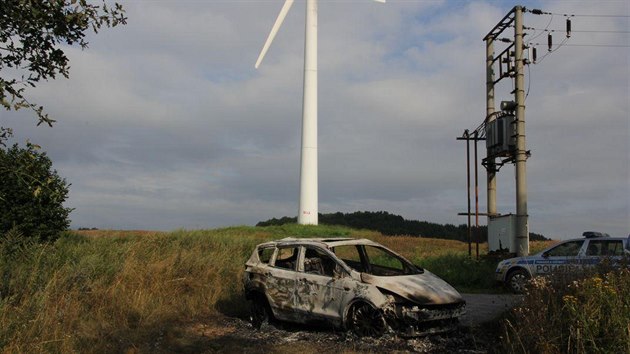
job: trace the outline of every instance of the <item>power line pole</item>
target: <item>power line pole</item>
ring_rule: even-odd
[[[523,14],[526,9],[521,6],[515,6],[484,38],[486,45],[486,117],[483,125],[476,129],[485,129],[487,145],[487,158],[482,161],[487,171],[487,209],[489,246],[492,237],[494,247],[499,246],[497,251],[506,248],[520,256],[526,256],[529,252],[529,235],[527,201],[526,162],[528,155],[525,140],[525,104],[524,73],[525,57]],[[516,215],[502,215],[497,212],[496,198],[497,188],[496,173],[507,162],[515,164],[516,194]],[[514,101],[502,101],[500,111],[495,112],[495,85],[503,79],[512,79],[514,84]],[[502,239],[501,232],[491,234],[491,225],[502,225],[503,220],[509,220],[509,240]],[[496,40],[510,44],[497,55],[494,52],[494,44]],[[498,37],[510,27],[514,27],[514,39],[502,38]],[[499,68],[498,75],[495,75],[495,67]],[[501,229],[508,226],[496,226]]]
[[[526,164],[527,158],[525,131],[525,111],[524,68],[523,13],[523,7],[515,6],[514,29],[515,69],[516,69],[515,82],[516,122],[516,150],[515,154],[516,166],[516,215],[517,219],[516,240],[517,256],[526,256],[529,252],[529,238],[528,217],[527,194]]]
[[[493,68],[494,60],[494,39],[490,38],[486,40],[486,88],[487,98],[486,115],[487,119],[486,124],[495,119],[494,113],[495,111],[495,91],[494,93],[495,77]],[[486,166],[487,172],[487,212],[489,218],[497,214],[496,199],[496,167],[493,159],[489,159]]]

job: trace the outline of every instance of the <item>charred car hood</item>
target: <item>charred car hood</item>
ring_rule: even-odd
[[[421,305],[439,305],[463,302],[463,299],[459,292],[449,284],[429,271],[425,270],[422,274],[391,276],[376,276],[365,273],[360,274],[362,281],[400,296],[408,300]]]

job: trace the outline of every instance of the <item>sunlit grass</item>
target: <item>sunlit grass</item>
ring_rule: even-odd
[[[0,348],[7,353],[60,352],[120,352],[131,351],[152,352],[157,338],[164,338],[178,323],[203,319],[219,313],[241,317],[246,314],[246,303],[242,291],[243,265],[257,243],[287,237],[342,237],[367,238],[382,243],[451,282],[456,286],[471,287],[474,279],[491,278],[486,272],[490,267],[477,267],[478,262],[467,257],[468,244],[456,241],[405,237],[387,237],[376,232],[332,226],[283,225],[268,227],[241,226],[209,230],[180,230],[169,232],[94,230],[67,233],[53,244],[32,245],[19,254],[0,258]]]

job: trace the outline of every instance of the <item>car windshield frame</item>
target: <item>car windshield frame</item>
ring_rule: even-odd
[[[335,247],[331,247],[331,251],[335,254],[336,258],[346,266],[351,269],[360,273],[364,273],[376,276],[402,276],[415,275],[424,273],[424,268],[417,266],[402,256],[379,244],[349,244],[347,245],[336,245]],[[383,265],[374,263],[370,259],[368,248],[372,248],[384,253],[387,256],[399,262],[403,269],[391,268],[387,268]],[[349,247],[356,248],[359,258],[360,256],[361,269],[358,269],[346,260],[336,253],[339,248]],[[391,274],[374,274],[374,265],[381,270],[389,271]],[[399,274],[392,274],[398,272]]]

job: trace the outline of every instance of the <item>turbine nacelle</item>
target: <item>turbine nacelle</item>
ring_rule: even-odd
[[[275,37],[279,29],[282,25],[286,16],[293,4],[295,0],[286,0],[272,28],[255,64],[255,68],[258,69],[269,48]],[[386,0],[372,0],[380,3],[386,3]]]

